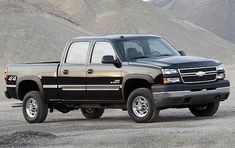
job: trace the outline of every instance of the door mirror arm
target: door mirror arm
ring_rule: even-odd
[[[115,61],[114,65],[118,68],[121,68],[121,64],[122,65],[119,59],[117,58]]]
[[[118,68],[122,67],[121,66],[121,63],[117,57],[116,61],[112,55],[106,55],[104,56],[103,57],[101,63],[106,64],[113,64]]]
[[[181,56],[186,56],[186,53],[182,50],[180,50],[178,51]]]

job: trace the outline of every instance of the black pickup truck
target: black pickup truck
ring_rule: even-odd
[[[101,118],[105,108],[119,108],[123,110],[128,110],[129,116],[136,122],[152,122],[157,116],[160,110],[170,108],[188,108],[196,116],[212,116],[218,109],[220,101],[224,101],[228,98],[230,91],[230,84],[228,80],[225,80],[225,71],[221,62],[214,60],[204,58],[185,56],[185,52],[177,50],[161,37],[152,35],[114,35],[110,36],[80,37],[70,40],[66,46],[60,62],[47,62],[20,64],[13,64],[7,65],[5,71],[6,89],[5,94],[7,98],[14,98],[23,101],[22,108],[25,119],[30,123],[38,123],[42,122],[47,118],[48,110],[52,113],[54,109],[67,114],[71,110],[81,109],[82,114],[89,119]]]

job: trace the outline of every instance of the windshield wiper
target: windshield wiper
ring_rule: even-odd
[[[174,56],[171,54],[160,54],[157,56]]]
[[[154,55],[161,56],[174,56],[171,54],[162,54],[159,52],[155,51],[151,53]]]
[[[139,56],[135,57],[129,58],[130,60],[137,59],[145,58],[149,58],[149,56]]]

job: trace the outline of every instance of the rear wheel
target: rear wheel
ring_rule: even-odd
[[[201,105],[189,107],[189,109],[192,114],[196,116],[210,116],[214,115],[217,111],[219,107],[220,102],[219,104],[219,102],[214,102],[216,103],[213,103],[205,105]]]
[[[127,103],[127,107],[129,115],[134,121],[138,123],[142,123],[151,122],[155,120],[159,113],[159,110],[155,108],[151,91],[147,88],[139,88],[135,90],[129,95]]]
[[[104,112],[104,108],[82,108],[81,111],[85,118],[86,117],[88,119],[96,119],[100,118],[103,114]]]
[[[48,105],[43,99],[40,93],[41,92],[35,91],[31,91],[26,94],[23,100],[23,106],[22,108],[24,117],[27,122],[32,123],[39,123],[43,122],[46,118],[48,113]]]

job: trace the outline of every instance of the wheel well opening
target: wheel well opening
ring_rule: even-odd
[[[24,81],[19,84],[18,91],[18,95],[20,100],[22,101],[24,97],[28,92],[33,91],[39,91],[39,88],[36,82],[31,80],[28,80]]]
[[[128,98],[128,97],[132,91],[138,88],[147,88],[151,89],[151,85],[147,80],[139,79],[129,79],[131,80],[127,80],[126,84],[125,82],[124,91],[124,99],[127,100]]]

